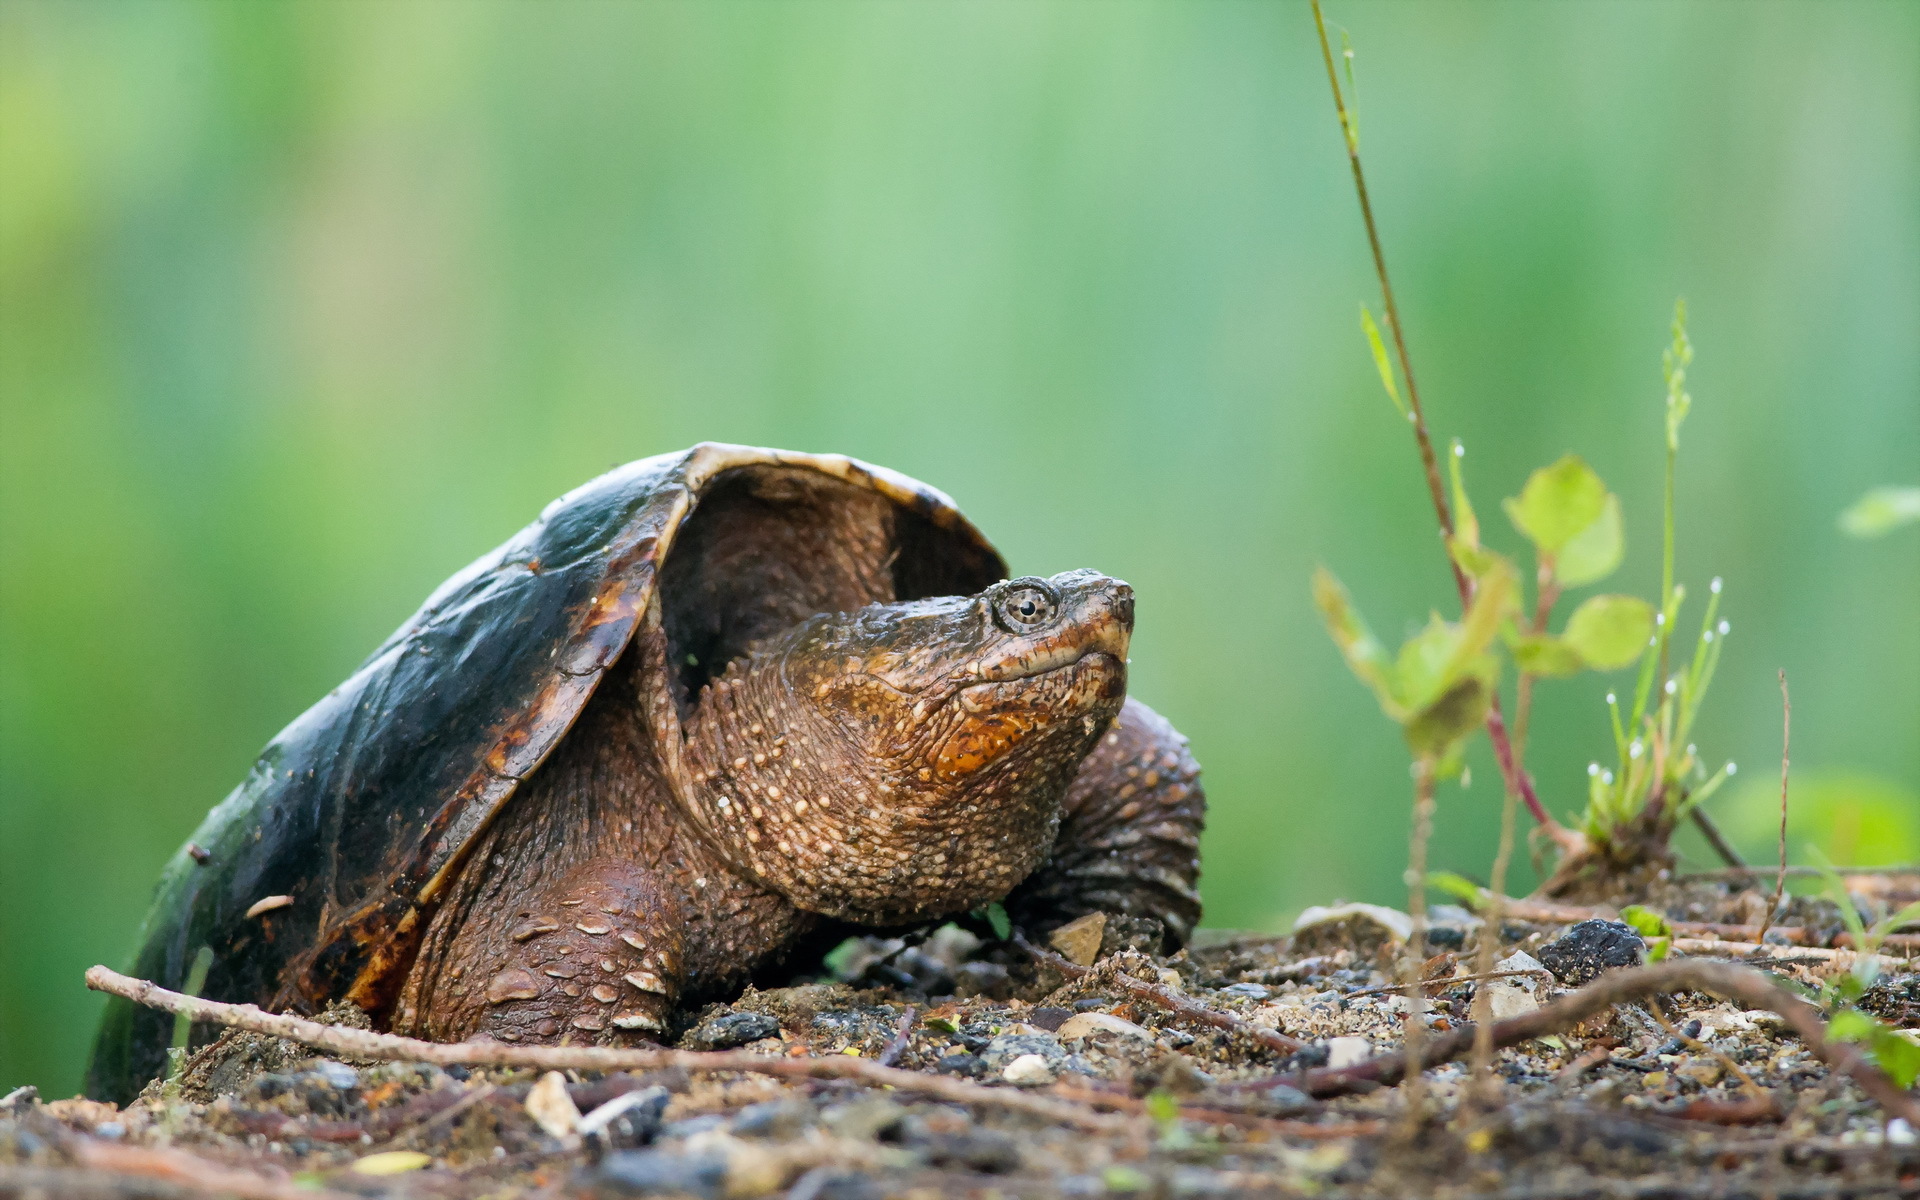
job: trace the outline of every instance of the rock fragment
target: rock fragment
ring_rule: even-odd
[[[1540,949],[1537,960],[1568,986],[1579,986],[1591,981],[1607,970],[1641,964],[1645,951],[1645,942],[1636,930],[1623,922],[1594,919],[1576,923],[1560,938]]]

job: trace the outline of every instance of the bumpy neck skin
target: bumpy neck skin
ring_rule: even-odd
[[[1091,572],[1074,572],[1047,580],[1014,580],[976,596],[869,606],[854,613],[816,616],[736,664],[706,688],[688,725],[684,760],[699,818],[743,868],[805,910],[868,924],[895,924],[947,915],[1003,897],[1044,860],[1053,843],[1067,786],[1124,701],[1126,650],[1133,608],[1126,585]]]

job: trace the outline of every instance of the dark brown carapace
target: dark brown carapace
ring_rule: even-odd
[[[1199,917],[1197,840],[1204,807],[1194,762],[1172,727],[1125,694],[1134,599],[1125,584],[1090,571],[1008,581],[1002,559],[942,494],[891,472],[841,457],[710,444],[622,467],[557,500],[528,528],[448,581],[348,679],[286,728],[163,876],[134,970],[176,988],[201,948],[213,951],[204,995],[310,1012],[347,998],[392,1030],[437,1038],[618,1043],[663,1037],[676,1006],[734,988],[843,926],[891,927],[940,918],[995,900],[1035,931],[1098,910],[1154,919],[1175,947]],[[102,1024],[88,1089],[123,1099],[160,1068],[171,1029],[165,1019],[116,1003]]]

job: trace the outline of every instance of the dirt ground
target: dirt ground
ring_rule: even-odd
[[[950,1103],[844,1082],[669,1071],[601,1076],[332,1061],[276,1039],[230,1032],[128,1108],[15,1093],[0,1102],[0,1194],[27,1197],[605,1196],[786,1197],[809,1200],[897,1197],[1208,1196],[1799,1197],[1920,1195],[1918,1132],[1830,1072],[1773,1016],[1696,994],[1620,1007],[1573,1030],[1501,1051],[1482,1090],[1462,1062],[1425,1073],[1425,1122],[1408,1122],[1404,1087],[1315,1101],[1297,1088],[1303,1067],[1342,1064],[1399,1045],[1407,1002],[1392,991],[1397,914],[1337,913],[1288,937],[1215,935],[1172,957],[1146,956],[1122,920],[1082,930],[1069,955],[1098,964],[1072,980],[1016,948],[948,927],[916,942],[868,940],[833,957],[838,973],[688,1014],[679,1045],[780,1055],[855,1055],[1083,1104],[1091,1120],[1078,1126],[991,1106]],[[1634,951],[1631,938],[1567,943],[1570,922],[1506,920],[1499,980],[1470,982],[1473,916],[1442,907],[1426,945],[1434,1031],[1465,1021],[1476,985],[1490,988],[1497,1013],[1525,1012],[1609,964],[1594,959]],[[1120,977],[1160,984],[1182,997],[1310,1043],[1293,1056],[1132,994]],[[1754,901],[1722,884],[1699,884],[1653,897],[1672,920],[1743,921]],[[1782,944],[1741,960],[1809,986],[1845,965],[1847,956]],[[1884,976],[1864,1004],[1904,1028],[1920,1027],[1920,979],[1909,962]],[[1802,903],[1795,919],[1810,932],[1820,925],[1820,906]]]

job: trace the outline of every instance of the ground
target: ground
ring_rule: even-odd
[[[688,1014],[679,1044],[787,1056],[852,1054],[1080,1105],[1089,1119],[1071,1124],[984,1104],[956,1104],[844,1082],[668,1071],[601,1076],[332,1061],[271,1037],[229,1033],[128,1108],[15,1094],[0,1103],[0,1193],[24,1196],[518,1196],[874,1197],[1226,1196],[1777,1197],[1920,1195],[1920,1144],[1844,1078],[1837,1078],[1771,1015],[1693,994],[1618,1008],[1571,1031],[1501,1051],[1481,1100],[1463,1062],[1425,1074],[1426,1122],[1408,1122],[1404,1087],[1315,1101],[1288,1083],[1305,1066],[1342,1062],[1399,1044],[1407,1001],[1387,988],[1398,947],[1391,926],[1362,913],[1335,916],[1292,937],[1216,935],[1173,957],[1149,958],[1120,920],[1067,949],[1097,966],[1073,980],[1009,945],[948,928],[917,943],[867,941],[833,958],[842,982],[801,983]],[[1602,966],[1565,953],[1568,922],[1506,921],[1499,958],[1511,974],[1486,983],[1502,1011],[1524,1011]],[[1427,947],[1436,1032],[1466,1018],[1471,998],[1471,916],[1442,909]],[[1137,995],[1128,978],[1311,1043],[1298,1057]],[[1654,896],[1674,920],[1740,920],[1754,901],[1722,884],[1700,884]],[[1920,974],[1893,969],[1866,1003],[1901,1026],[1920,1026]],[[1765,969],[1810,986],[1846,963],[1846,957],[1776,945]],[[1819,910],[1802,904],[1801,926],[1813,930]]]

